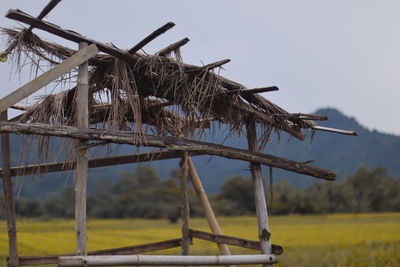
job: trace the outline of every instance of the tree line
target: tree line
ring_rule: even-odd
[[[316,182],[312,186],[302,189],[295,188],[288,181],[283,180],[273,185],[273,188],[266,188],[266,197],[270,214],[282,215],[287,214],[314,214],[344,212],[400,212],[400,180],[389,176],[385,168],[379,167],[372,170],[362,166],[355,174],[340,182]],[[174,222],[180,217],[180,195],[178,170],[171,171],[170,178],[162,180],[154,169],[148,166],[138,166],[134,172],[125,171],[120,174],[120,178],[118,182],[111,183],[101,179],[95,181],[93,190],[88,196],[87,212],[89,217],[96,218],[164,218]],[[225,180],[218,193],[208,196],[216,214],[223,216],[255,215],[255,208],[252,179],[241,176],[235,176]],[[37,200],[18,198],[15,202],[17,217],[68,218],[74,218],[74,190],[72,186],[66,186],[59,197],[41,201]],[[190,213],[192,217],[203,216],[203,212],[200,204],[193,189],[189,186]],[[5,218],[4,199],[3,196],[0,200],[0,218]]]

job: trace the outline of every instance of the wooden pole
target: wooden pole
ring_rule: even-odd
[[[86,207],[87,191],[88,169],[88,151],[87,147],[88,141],[83,140],[79,140],[76,142],[77,158],[77,165],[75,175],[75,209],[76,231],[76,255],[83,256],[87,255],[87,249],[86,242],[87,244],[86,223]],[[76,95],[77,121],[77,128],[88,128],[88,61],[80,65],[78,71],[78,89]],[[79,45],[79,49],[84,49],[89,45],[85,42],[81,42]]]
[[[14,267],[19,266],[18,257],[17,244],[16,223],[14,202],[13,198],[12,189],[12,185],[10,171],[11,160],[10,157],[10,148],[9,133],[2,133],[1,136],[2,161],[3,171],[3,186],[5,202],[6,209],[7,225],[8,234],[9,242],[9,266]],[[0,113],[0,121],[7,121],[7,110]]]
[[[14,91],[0,100],[0,111],[4,111],[18,102],[29,96],[45,86],[52,82],[59,77],[69,72],[74,68],[79,65],[85,62],[94,56],[98,53],[98,49],[95,45],[91,45],[85,49],[83,49],[54,67],[50,70],[31,81]]]
[[[188,165],[188,153],[184,152],[180,162],[180,171],[179,175],[180,179],[181,197],[181,205],[182,227],[182,255],[189,255],[190,236],[189,233],[189,203],[187,191],[187,187]]]
[[[258,220],[258,232],[261,248],[263,254],[272,254],[270,235],[268,220],[268,216],[263,183],[261,169],[261,164],[250,162],[250,169],[253,182],[255,201],[257,218]],[[246,128],[248,144],[249,151],[254,152],[259,152],[257,140],[256,127],[255,123],[253,119],[249,118],[246,124]],[[266,266],[273,266],[271,265],[263,265]]]
[[[196,193],[199,199],[204,211],[210,228],[213,234],[222,235],[219,225],[216,218],[209,201],[204,189],[193,162],[190,157],[188,157],[189,175],[190,178]],[[231,254],[227,245],[221,243],[217,243],[221,255],[231,255]]]
[[[114,156],[101,158],[89,159],[88,164],[88,168],[96,168],[101,167],[135,163],[142,162],[151,162],[160,160],[164,160],[176,158],[180,158],[182,154],[180,151],[167,151],[161,151],[145,153],[116,156]],[[70,171],[76,169],[77,161],[69,161],[65,162],[50,163],[38,164],[34,164],[30,165],[22,166],[11,167],[10,171],[11,173],[11,177],[18,176],[22,176],[40,173],[47,173],[63,171]],[[191,152],[191,156],[203,155],[202,153]],[[0,168],[0,175],[2,175],[3,170]]]
[[[277,263],[278,259],[276,255],[241,255],[219,256],[182,256],[160,255],[120,255],[118,256],[91,256],[81,257],[77,256],[61,257],[59,259],[59,266],[120,266],[145,266],[149,265],[154,266],[170,266],[185,265],[206,266],[210,265],[251,264]]]
[[[336,175],[333,171],[316,167],[303,163],[258,152],[252,152],[247,150],[230,147],[222,145],[168,136],[139,135],[131,131],[100,130],[92,129],[81,129],[69,126],[58,126],[46,124],[34,123],[0,122],[0,132],[4,132],[22,134],[33,134],[87,140],[99,140],[112,143],[127,144],[138,146],[150,146],[164,148],[177,151],[195,152],[235,159],[262,164],[273,167],[332,181],[335,180]]]

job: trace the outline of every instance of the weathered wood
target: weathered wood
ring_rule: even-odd
[[[189,202],[187,190],[188,163],[188,152],[183,152],[180,163],[180,169],[179,173],[180,183],[181,208],[181,218],[182,224],[181,228],[182,232],[182,255],[189,255],[190,236],[189,235]]]
[[[316,126],[316,125],[311,128],[315,130],[330,132],[335,133],[346,135],[358,136],[356,135],[358,134],[354,131],[345,130],[337,129],[328,127]]]
[[[232,60],[228,59],[226,59],[216,62],[208,64],[202,67],[204,69],[210,69],[208,70],[220,67],[225,64],[229,63]]]
[[[312,120],[328,120],[328,117],[323,115],[310,114],[300,113],[292,113],[291,115],[301,119]]]
[[[157,266],[168,265],[176,266],[177,265],[191,265],[195,266],[208,265],[254,264],[270,264],[279,262],[277,256],[272,254],[273,255],[241,255],[219,256],[182,256],[160,255],[146,255],[116,256],[87,256],[85,257],[79,256],[59,257],[59,266],[67,267],[68,266],[119,266],[123,265],[136,266],[142,266],[153,265]]]
[[[38,16],[37,19],[41,20],[42,19],[52,10],[53,10],[56,5],[60,2],[62,1],[60,0],[51,0],[44,8]],[[30,32],[33,28],[33,26],[30,26],[27,31],[28,32]]]
[[[109,249],[104,250],[90,251],[86,254],[91,255],[129,255],[150,252],[179,247],[181,246],[181,239],[175,239],[139,245],[125,247]],[[72,254],[64,254],[62,255],[36,256],[19,257],[19,261],[21,266],[32,265],[58,264],[58,258],[64,256],[75,256]]]
[[[65,30],[54,24],[38,20],[32,16],[19,10],[12,10],[12,9],[7,12],[6,17],[15,20],[32,25],[37,28],[51,33],[68,40],[79,43],[79,42],[83,41],[96,44],[100,51],[135,64],[142,56],[138,54],[129,54],[128,52],[89,38],[72,31]],[[243,97],[250,103],[261,106],[266,110],[272,110],[274,114],[290,114],[279,107],[259,95],[247,95]],[[305,139],[305,133],[300,128],[295,125],[291,125],[286,122],[283,122],[275,126],[279,129],[283,130],[297,138],[303,140]],[[230,90],[246,89],[245,87],[228,79],[216,74],[211,74],[216,76],[221,82],[224,87]],[[205,68],[182,63],[179,63],[189,71],[192,70],[201,70]],[[271,118],[266,122],[273,123]]]
[[[15,209],[12,190],[12,185],[10,171],[11,160],[10,149],[10,142],[8,133],[2,133],[1,136],[2,163],[3,169],[2,177],[3,181],[3,187],[5,203],[7,224],[8,237],[9,241],[9,266],[14,267],[19,266],[18,258],[17,241],[16,219],[15,216]],[[0,113],[0,121],[7,121],[7,110]]]
[[[0,111],[3,111],[37,91],[53,81],[57,78],[67,73],[72,69],[86,61],[91,58],[98,53],[98,49],[95,45],[91,45],[85,49],[83,49],[45,73],[36,78],[18,89],[14,91],[0,100]]]
[[[167,23],[153,32],[129,50],[127,51],[131,54],[133,54],[135,53],[141,49],[146,45],[159,36],[164,33],[168,30],[175,26],[176,25],[172,22],[169,22]]]
[[[176,42],[161,50],[155,53],[155,54],[160,56],[164,56],[181,47],[187,43],[189,42],[189,38],[185,38],[181,40]]]
[[[138,135],[132,132],[124,131],[85,129],[80,129],[68,126],[59,126],[35,123],[28,124],[12,122],[0,122],[0,132],[4,132],[20,134],[31,134],[55,136],[77,139],[88,140],[100,140],[108,142],[123,144],[129,144],[137,146],[150,146],[164,148],[177,151],[197,152],[211,155],[257,163],[294,172],[311,176],[327,180],[335,180],[336,175],[333,171],[312,166],[291,160],[257,152],[251,152],[247,150],[229,147],[223,145],[215,144],[199,141],[183,139],[170,136],[163,137],[148,135]]]
[[[226,244],[245,248],[250,249],[261,251],[260,242],[237,237],[229,236],[218,234],[209,233],[202,231],[190,229],[190,235],[192,239],[196,238],[217,243],[220,244]],[[272,249],[272,254],[279,255],[280,255],[284,252],[282,247],[278,245],[273,244],[271,245]]]
[[[261,164],[252,162],[250,164],[250,169],[252,177],[253,182],[256,212],[258,223],[258,234],[262,253],[267,255],[272,253],[269,227],[268,220],[268,215],[267,211],[265,195],[264,190],[264,186],[261,171]],[[253,152],[257,152],[259,151],[258,147],[256,130],[256,126],[254,120],[248,119],[249,120],[246,124],[246,128],[248,145],[249,151]],[[270,265],[264,265],[267,266],[272,266]]]
[[[81,256],[87,255],[86,211],[87,201],[88,164],[88,150],[87,146],[88,142],[87,140],[77,140],[76,144],[77,158],[77,162],[75,174],[75,207],[76,239],[76,255]],[[78,88],[75,100],[76,101],[77,127],[84,129],[88,127],[88,62],[86,61],[79,66],[78,73]],[[86,42],[82,42],[78,45],[80,50],[87,48],[88,44]]]
[[[204,189],[193,162],[189,156],[188,160],[189,174],[192,184],[199,199],[205,214],[208,223],[211,230],[213,234],[221,235],[222,233],[216,218],[209,201]],[[231,255],[231,254],[227,245],[222,243],[217,243],[221,255]]]
[[[158,151],[156,152],[152,152],[108,157],[101,158],[89,159],[88,164],[88,168],[94,168],[110,166],[153,161],[164,160],[176,158],[181,157],[182,152],[176,151]],[[68,171],[76,169],[76,161],[68,161],[66,162],[49,163],[41,164],[35,164],[24,166],[11,167],[10,171],[11,177],[16,176],[21,176],[34,174],[41,173],[48,173],[62,171]],[[201,155],[203,153],[192,152],[191,156]],[[2,175],[2,169],[0,169],[0,175]]]
[[[249,89],[245,90],[241,89],[237,90],[227,90],[220,93],[221,94],[233,94],[246,95],[260,93],[275,91],[278,91],[279,89],[279,88],[275,86],[270,86],[272,87],[268,87]]]

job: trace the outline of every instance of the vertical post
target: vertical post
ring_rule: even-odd
[[[77,165],[75,175],[75,212],[76,234],[76,255],[85,256],[87,253],[86,214],[87,185],[88,175],[88,156],[87,141],[78,140],[76,143],[77,157]],[[77,128],[88,128],[88,61],[79,66],[78,73],[78,88],[76,96],[76,110]],[[78,49],[83,49],[89,45],[85,42],[81,42]]]
[[[3,175],[3,186],[5,202],[6,209],[7,225],[8,234],[9,242],[9,266],[14,267],[19,266],[17,246],[16,221],[15,214],[15,210],[12,189],[12,184],[10,172],[11,159],[10,152],[9,133],[2,133],[1,136],[2,161]],[[0,113],[0,121],[8,121],[7,110]]]
[[[184,152],[182,157],[180,161],[180,170],[179,175],[180,179],[181,197],[181,205],[182,227],[182,255],[189,255],[189,247],[190,243],[189,232],[189,204],[187,190],[188,163],[188,153]]]
[[[258,218],[258,232],[260,243],[261,249],[263,254],[272,254],[270,235],[269,227],[268,222],[268,216],[265,196],[261,170],[261,165],[254,163],[250,163],[250,169],[252,177],[254,190],[255,201],[257,218]],[[249,151],[254,152],[259,152],[257,138],[256,127],[254,119],[249,118],[246,124],[246,128],[248,144]],[[273,266],[271,265],[265,265],[268,266]]]
[[[190,157],[188,157],[189,175],[190,178],[196,193],[199,199],[203,209],[210,228],[213,234],[223,235],[221,231],[216,218],[204,189],[193,162]],[[228,246],[225,244],[217,243],[221,255],[231,255]],[[236,265],[229,265],[230,267],[234,267]]]

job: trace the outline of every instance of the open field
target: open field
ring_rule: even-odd
[[[362,214],[356,215],[348,214],[330,215],[302,216],[298,215],[286,216],[274,216],[270,218],[270,224],[273,242],[284,247],[284,253],[280,258],[280,266],[400,266],[400,214]],[[155,220],[123,219],[121,220],[88,220],[88,250],[97,250],[152,242],[176,238],[180,237],[180,224],[171,224],[166,220]],[[43,255],[67,253],[73,253],[75,245],[74,222],[62,220],[34,221],[22,220],[17,222],[19,255]],[[224,234],[256,240],[257,236],[256,217],[226,217],[218,219]],[[195,239],[190,252],[196,254],[217,254],[217,248],[215,244]],[[0,224],[0,250],[1,266],[5,266],[5,258],[8,252],[6,225],[3,220]],[[209,231],[205,219],[196,218],[191,220],[189,228]],[[231,247],[232,253],[252,253],[252,251],[239,248]],[[180,249],[169,249],[159,254],[178,254]]]

